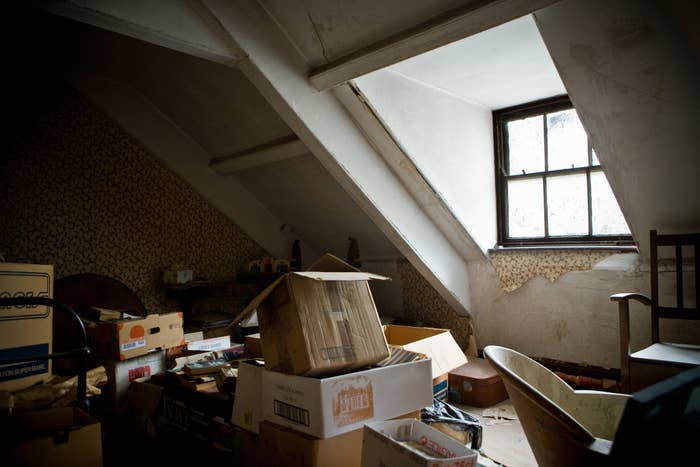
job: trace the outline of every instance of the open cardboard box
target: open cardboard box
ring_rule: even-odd
[[[434,397],[445,400],[447,394],[448,386],[448,373],[455,368],[467,363],[467,358],[454,339],[448,329],[394,325],[385,325],[384,331],[388,343],[408,350],[426,355],[431,358],[431,371],[433,382],[433,391]]]
[[[478,453],[426,424],[416,420],[395,420],[389,421],[369,423],[364,427],[362,456],[362,467],[398,467],[419,466],[442,467],[475,467],[477,463]],[[419,451],[408,446],[406,442],[420,447]]]
[[[318,378],[289,375],[264,369],[257,364],[244,362],[240,364],[231,422],[247,430],[258,432],[260,421],[267,420],[318,438],[329,438],[361,428],[366,422],[391,419],[432,405],[431,374],[431,361],[424,358],[419,360],[389,365],[326,378]]]
[[[334,256],[327,254],[311,266],[309,271],[288,273],[278,279],[257,296],[233,322],[238,322],[256,309],[260,328],[262,353],[266,369],[297,375],[316,376],[361,368],[383,360],[389,356],[389,351],[369,285],[368,280],[388,280],[388,278],[374,274],[361,272]]]

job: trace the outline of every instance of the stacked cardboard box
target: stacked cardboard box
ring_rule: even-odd
[[[369,285],[368,280],[387,280],[388,278],[374,274],[361,272],[331,255],[325,255],[306,272],[291,272],[279,278],[257,296],[235,321],[242,319],[256,309],[260,328],[262,352],[266,369],[291,374],[313,376],[332,374],[364,367],[387,358],[389,351]]]
[[[29,361],[21,362],[0,366],[0,390],[13,391],[26,388],[35,383],[48,380],[51,375],[51,361],[46,359],[31,360],[32,356],[48,355],[52,349],[52,334],[53,310],[49,307],[40,305],[0,308],[0,358],[7,359],[27,357]],[[53,298],[53,266],[28,264],[0,263],[0,298],[26,297]]]
[[[113,404],[119,405],[123,404],[130,383],[136,379],[146,377],[165,370],[165,349],[184,344],[183,323],[182,312],[160,314],[152,314],[136,319],[120,319],[87,323],[86,327],[91,349],[94,355],[100,358],[108,373],[108,381],[107,392]]]
[[[431,361],[423,355],[399,350],[404,355],[411,354],[405,361],[393,361],[367,281],[387,278],[358,271],[335,257],[326,255],[305,272],[288,273],[261,293],[242,314],[257,309],[261,335],[259,340],[251,339],[251,344],[259,344],[264,359],[240,363],[231,422],[259,436],[260,465],[334,465],[359,466],[362,447],[362,428],[365,423],[418,414],[420,409],[432,403]]]

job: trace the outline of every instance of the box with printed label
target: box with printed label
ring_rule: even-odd
[[[478,453],[435,429],[417,420],[396,420],[370,423],[364,426],[362,456],[362,467],[405,467],[409,466],[442,467],[476,467]]]
[[[359,371],[338,376],[323,378],[305,377],[270,371],[243,363],[239,368],[239,382],[234,400],[233,423],[250,430],[255,430],[260,420],[267,420],[319,438],[328,438],[360,428],[367,422],[392,418],[432,405],[431,369],[429,358]],[[246,378],[248,372],[253,383],[258,377],[260,390],[237,391],[244,386],[241,377]]]
[[[90,346],[94,355],[115,360],[124,360],[143,355],[157,349],[165,349],[180,345],[184,345],[183,320],[181,312],[160,314],[151,314],[139,319],[124,319],[87,324],[86,328],[90,342]]]
[[[110,398],[113,404],[120,405],[124,402],[127,395],[130,384],[137,379],[150,376],[166,370],[165,350],[160,350],[126,360],[122,361],[106,360],[102,360],[101,364],[105,367],[108,377],[107,394]]]
[[[256,309],[260,328],[262,352],[267,369],[291,374],[312,376],[325,375],[365,367],[389,357],[389,351],[369,285],[368,280],[389,280],[385,277],[359,271],[341,260],[330,255],[325,255],[307,271],[287,273],[261,292],[237,318],[242,318]]]
[[[0,308],[0,359],[7,359],[28,357],[29,361],[0,366],[0,390],[12,391],[22,389],[49,378],[51,374],[51,361],[47,359],[31,360],[33,356],[48,355],[52,350],[53,308],[42,305],[25,306]],[[53,297],[53,265],[18,264],[14,263],[0,263],[0,298],[23,297]]]
[[[431,358],[432,364],[433,392],[435,398],[446,400],[448,389],[448,372],[468,362],[467,358],[460,348],[448,329],[394,325],[385,325],[384,330],[389,345],[399,346],[407,350],[423,354]]]

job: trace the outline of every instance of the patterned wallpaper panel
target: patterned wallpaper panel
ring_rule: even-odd
[[[267,255],[264,250],[188,185],[165,167],[121,128],[69,87],[57,87],[56,91],[24,115],[18,115],[10,139],[4,141],[0,166],[3,181],[0,185],[0,250],[8,261],[55,264],[56,277],[86,272],[108,275],[123,282],[138,294],[150,313],[176,309],[176,304],[165,299],[161,284],[162,270],[173,263],[183,263],[194,269],[195,274],[215,279],[230,278],[251,259]]]
[[[424,326],[450,329],[455,340],[463,350],[467,349],[468,344],[471,333],[470,317],[460,315],[456,312],[450,306],[408,261],[398,261],[398,270],[403,287],[404,318],[410,321],[420,321]]]
[[[555,250],[529,250],[493,251],[489,253],[490,259],[496,271],[505,292],[512,292],[520,287],[533,277],[540,276],[553,282],[566,272],[589,270],[598,262],[618,252],[613,250],[565,249]]]

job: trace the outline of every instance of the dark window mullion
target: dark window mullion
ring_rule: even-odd
[[[588,235],[591,236],[593,235],[592,226],[592,201],[591,178],[592,154],[592,147],[588,139],[588,166],[586,171],[587,183],[588,224]]]
[[[546,114],[543,114],[542,117],[543,127],[544,149],[544,173],[542,177],[543,194],[544,210],[543,208],[544,216],[544,238],[549,238],[548,209],[547,184],[548,160],[548,136],[546,120]]]
[[[505,238],[510,238],[509,217],[509,193],[508,176],[510,173],[510,148],[508,142],[508,130],[507,121],[502,121],[502,134],[501,132],[502,149],[501,153],[502,157],[502,166],[500,172],[502,183],[503,203],[501,208],[504,221]]]

